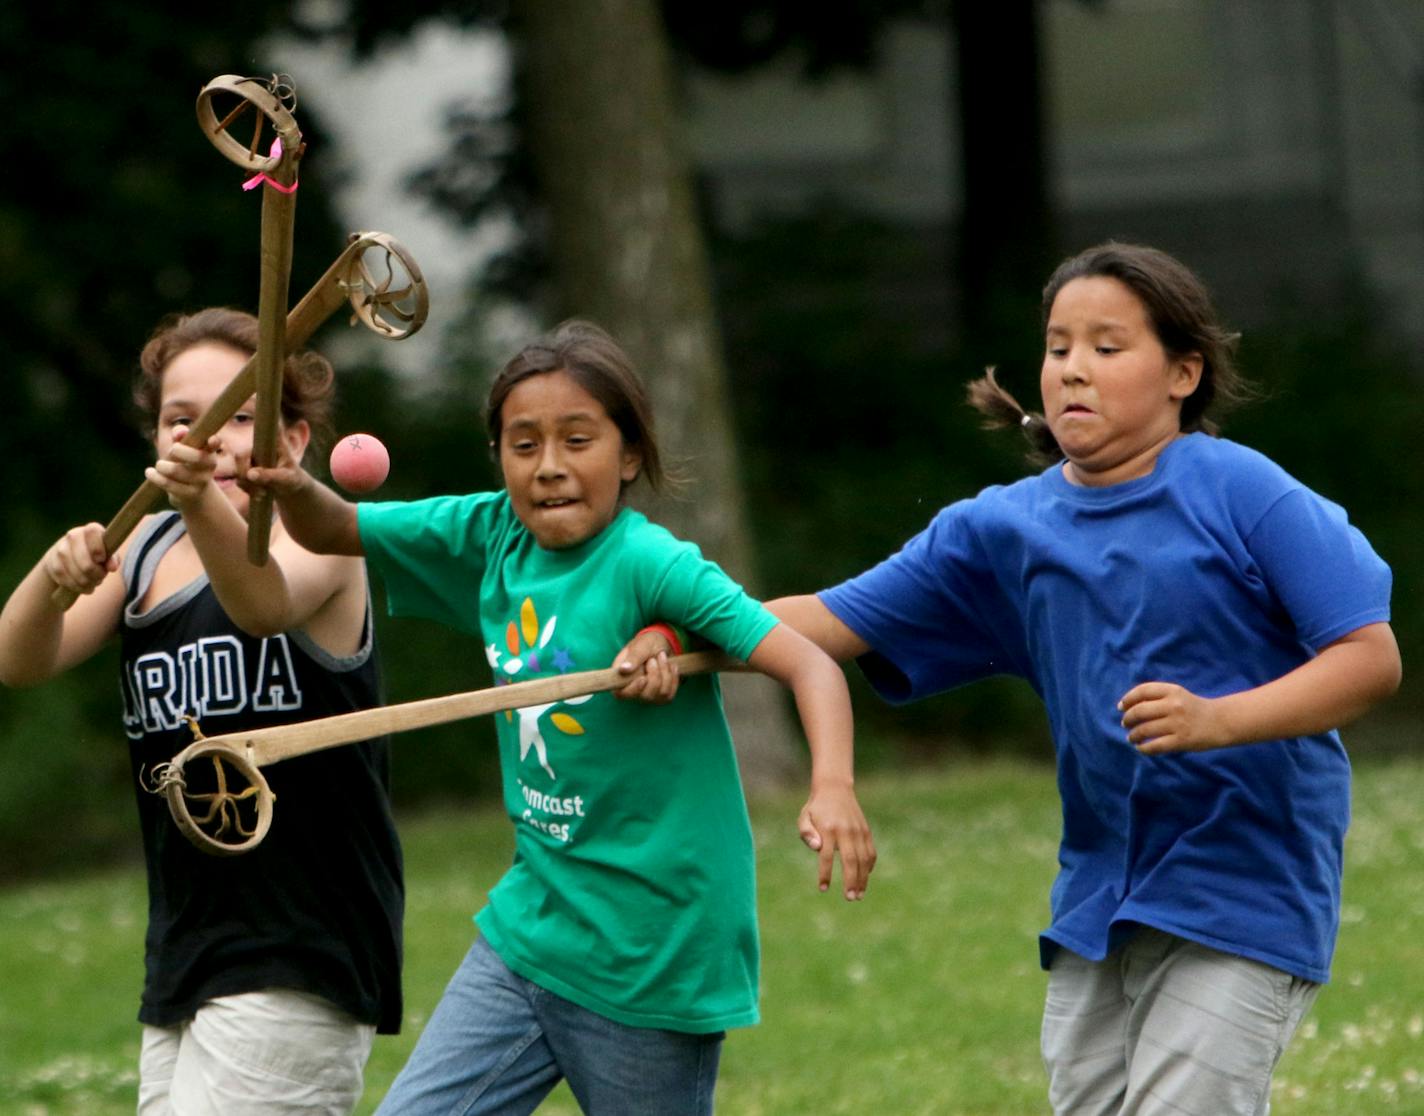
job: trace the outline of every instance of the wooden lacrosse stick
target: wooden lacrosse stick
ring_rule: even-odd
[[[260,768],[269,764],[340,745],[497,712],[559,702],[620,688],[629,678],[615,667],[560,675],[394,705],[361,710],[308,721],[205,738],[200,736],[154,773],[154,793],[163,793],[179,829],[201,850],[218,855],[238,855],[258,845],[270,827],[275,798]],[[751,669],[720,651],[699,651],[670,658],[682,676]]]
[[[383,232],[352,233],[346,248],[286,318],[283,346],[288,354],[300,348],[337,309],[348,302],[352,310],[351,324],[361,323],[382,337],[398,341],[410,336],[422,326],[428,313],[428,292],[419,267],[404,246]],[[235,376],[206,412],[195,421],[182,442],[201,448],[256,391],[255,355]],[[145,479],[105,528],[103,540],[106,553],[113,554],[148,512],[163,499],[163,489]],[[57,585],[50,599],[60,610],[67,610],[78,597],[71,590]],[[367,265],[366,254],[373,251],[384,257],[381,266],[375,269]]]
[[[244,188],[259,187],[263,194],[260,249],[260,279],[258,305],[259,337],[255,356],[256,404],[252,464],[261,468],[275,465],[282,390],[282,368],[287,352],[284,340],[293,245],[298,165],[305,150],[301,133],[285,101],[295,105],[295,91],[290,81],[274,74],[269,80],[224,74],[205,85],[197,99],[197,115],[204,132],[222,154],[251,174]],[[269,491],[252,492],[249,503],[247,550],[249,561],[260,566],[267,562],[273,504]],[[250,144],[244,148],[228,130],[248,109],[254,110],[255,128]],[[266,157],[259,155],[265,123],[270,123],[276,136]],[[219,119],[216,101],[238,98],[236,106]]]

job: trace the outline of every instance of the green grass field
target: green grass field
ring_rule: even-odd
[[[795,837],[796,795],[756,806],[764,960],[762,1025],[731,1034],[724,1055],[717,1109],[729,1116],[803,1116],[808,1113],[890,1116],[1024,1116],[1047,1111],[1036,1037],[1044,977],[1037,969],[1035,936],[1044,921],[1059,816],[1050,772],[1015,765],[991,764],[874,777],[861,785],[882,857],[866,901],[855,906],[815,891],[813,861]],[[1277,1073],[1272,1116],[1424,1113],[1424,886],[1424,763],[1366,766],[1358,772],[1342,928],[1334,976]],[[0,1115],[95,1116],[133,1112],[139,1028],[135,1021],[145,914],[140,873],[124,871],[0,891]],[[361,1113],[374,1109],[474,934],[470,916],[508,859],[511,837],[501,816],[487,810],[407,819],[402,823],[409,870],[405,1034],[376,1040]],[[562,1116],[578,1111],[562,1088],[539,1111]]]

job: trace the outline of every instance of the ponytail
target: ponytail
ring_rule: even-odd
[[[969,382],[966,392],[967,402],[983,416],[982,426],[989,430],[1017,428],[1021,430],[1029,448],[1027,456],[1031,464],[1045,467],[1064,459],[1064,455],[1043,416],[1039,413],[1027,411],[1016,398],[998,383],[994,366],[988,366],[984,376]]]

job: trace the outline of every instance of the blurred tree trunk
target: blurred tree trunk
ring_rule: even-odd
[[[958,234],[958,256],[954,269],[961,293],[964,336],[970,350],[993,354],[1022,336],[1023,305],[1032,305],[1056,258],[1050,193],[1041,54],[1040,0],[998,0],[994,3],[954,0],[949,9],[958,79],[954,88],[959,129],[962,202]]]
[[[542,199],[547,207],[549,252],[565,313],[595,320],[621,341],[650,387],[661,441],[673,462],[685,462],[692,481],[687,498],[645,500],[648,513],[680,536],[695,541],[733,576],[754,592],[753,553],[744,516],[719,335],[710,292],[710,271],[693,201],[690,166],[682,146],[665,34],[653,0],[519,0],[513,7],[531,152]],[[758,676],[724,680],[728,711],[748,788],[785,783],[800,766],[784,698],[775,685]]]

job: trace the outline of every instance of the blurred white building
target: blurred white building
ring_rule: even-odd
[[[1210,278],[1233,319],[1265,312],[1280,292],[1326,294],[1344,271],[1359,270],[1391,304],[1397,325],[1424,334],[1424,5],[1415,0],[1100,0],[1042,0],[1046,106],[1054,193],[1068,249],[1111,236],[1155,243],[1181,254]],[[953,53],[942,31],[908,22],[889,34],[875,71],[807,85],[792,66],[750,77],[703,76],[691,84],[692,141],[720,220],[735,226],[767,212],[794,210],[828,194],[892,221],[943,233],[957,216]]]
[[[1210,279],[1230,319],[1244,323],[1267,313],[1283,292],[1309,300],[1330,295],[1344,274],[1360,274],[1388,302],[1396,326],[1424,335],[1424,2],[1410,0],[1042,0],[1050,167],[1065,246],[1072,249],[1109,236],[1155,243],[1180,254]],[[825,196],[932,237],[947,237],[957,215],[953,51],[942,30],[908,21],[887,34],[875,69],[809,84],[791,62],[741,77],[701,74],[687,82],[690,149],[718,221],[733,229],[766,214],[797,212]],[[443,114],[455,98],[503,95],[510,79],[508,54],[498,37],[429,26],[402,46],[355,67],[330,48],[288,50],[305,96],[347,146],[353,171],[337,204],[353,227],[380,227],[407,243],[432,283],[434,334],[471,272],[506,233],[499,228],[463,231],[406,194],[405,177],[441,151]],[[401,354],[412,367],[430,358],[430,339]]]

